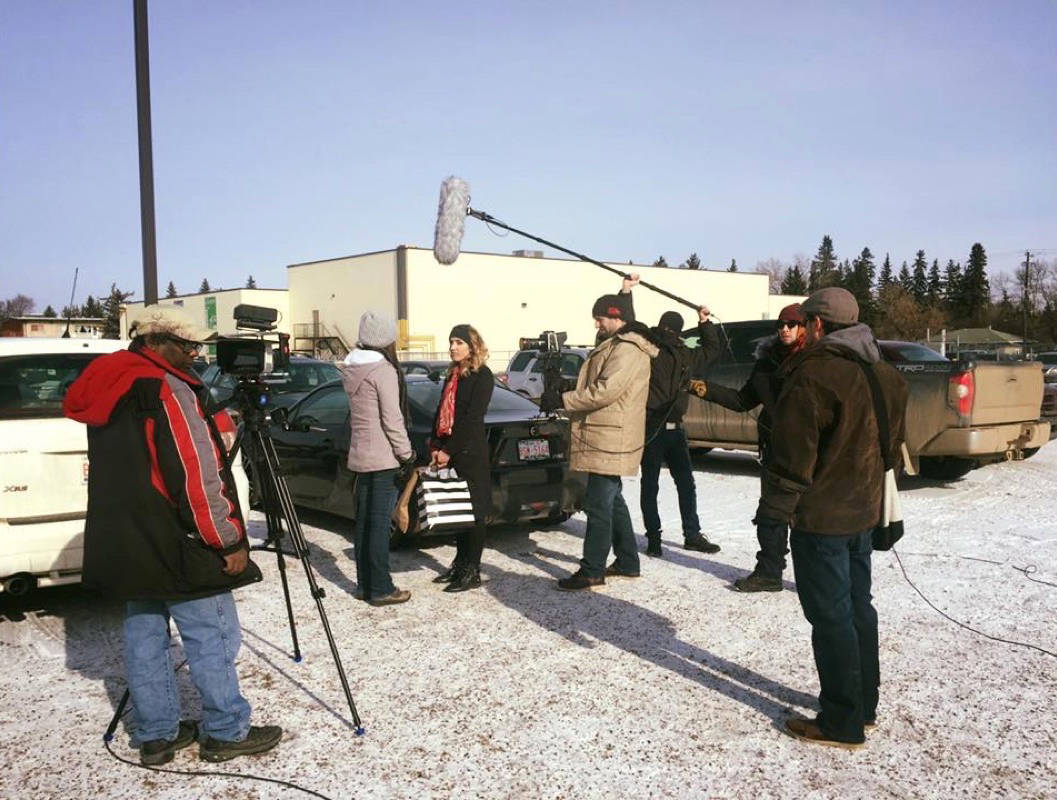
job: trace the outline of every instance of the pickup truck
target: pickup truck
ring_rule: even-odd
[[[1005,459],[1018,459],[1049,441],[1050,423],[1039,419],[1043,388],[1042,370],[1036,362],[949,361],[934,350],[912,342],[880,341],[883,354],[907,379],[909,394],[906,420],[907,472],[941,480],[953,480],[982,465]],[[692,395],[683,423],[691,447],[757,450],[756,419],[760,409],[745,413],[734,412]],[[721,328],[722,354],[697,377],[740,389],[750,374],[758,341],[774,334],[774,321],[728,322]],[[695,336],[686,336],[687,346],[696,346]]]

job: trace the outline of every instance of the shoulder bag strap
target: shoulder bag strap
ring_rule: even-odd
[[[886,471],[892,469],[891,456],[890,432],[887,408],[879,382],[871,364],[862,361],[858,361],[865,375],[870,386],[879,433],[879,441],[883,463]]]

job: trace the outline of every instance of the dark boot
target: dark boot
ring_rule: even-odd
[[[432,582],[440,584],[445,583],[451,583],[462,569],[462,565],[457,558],[446,571],[438,575],[432,579]]]
[[[661,543],[661,534],[658,532],[656,533],[646,532],[647,546],[645,552],[646,555],[652,557],[662,557],[663,553]]]
[[[711,542],[708,538],[700,534],[686,537],[684,543],[684,549],[691,550],[712,554],[720,551],[720,545]]]
[[[460,570],[452,580],[443,590],[450,593],[461,592],[480,587],[482,583],[480,575],[480,571],[479,567],[466,565],[460,568]]]

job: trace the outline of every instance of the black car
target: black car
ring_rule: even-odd
[[[489,525],[533,521],[560,522],[582,506],[585,483],[583,474],[568,471],[569,433],[568,420],[541,417],[537,405],[497,383],[485,419],[492,469],[492,502]],[[273,410],[269,430],[294,503],[354,519],[353,477],[346,467],[350,433],[348,400],[340,380],[315,390],[291,408]],[[427,441],[442,392],[442,382],[416,374],[407,376],[411,440],[421,463],[428,463]]]
[[[269,390],[267,408],[288,407],[293,405],[314,389],[332,381],[340,379],[341,374],[337,366],[331,362],[293,355],[290,360],[289,370],[282,372],[270,372],[262,375],[262,380]],[[221,371],[215,363],[208,366],[201,374],[202,381],[208,387],[214,402],[219,407],[226,405],[232,398],[237,382],[233,376]]]

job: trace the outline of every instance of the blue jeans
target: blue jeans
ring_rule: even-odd
[[[583,557],[580,562],[582,572],[590,577],[604,577],[607,559],[611,546],[616,556],[616,564],[621,571],[636,572],[640,569],[636,542],[629,513],[621,492],[622,484],[620,477],[593,473],[588,473],[588,478],[584,506],[587,517]]]
[[[247,736],[250,726],[250,705],[241,694],[234,664],[242,639],[234,598],[229,591],[201,599],[184,601],[127,601],[124,628],[126,670],[137,728],[134,738],[136,744],[158,739],[172,740],[177,734],[181,711],[178,691],[169,649],[170,641],[169,618],[176,623],[189,664],[191,678],[201,696],[203,712],[202,729],[211,738],[226,741],[241,741]]]
[[[792,529],[791,538],[793,564],[798,593],[805,616],[812,628],[812,643],[820,684],[818,725],[829,737],[846,742],[864,742],[864,720],[875,719],[878,700],[879,670],[877,614],[871,603],[871,576],[872,530],[850,535],[821,535]]]
[[[700,524],[697,512],[696,490],[687,440],[684,430],[680,428],[669,430],[662,428],[645,446],[641,462],[640,505],[647,535],[661,533],[661,522],[658,511],[657,498],[659,487],[659,476],[662,465],[666,464],[676,486],[684,540],[700,535]]]
[[[357,583],[365,599],[379,598],[393,593],[395,589],[389,568],[391,517],[398,494],[394,481],[397,469],[383,470],[358,474],[356,480],[356,515],[354,545],[357,571]]]

